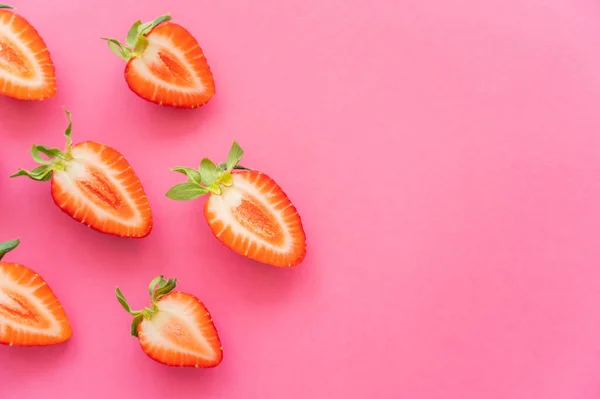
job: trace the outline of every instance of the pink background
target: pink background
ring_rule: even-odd
[[[73,322],[74,338],[66,345],[38,349],[0,348],[2,398],[231,398],[588,399],[600,397],[600,178],[600,4],[594,0],[381,0],[145,1],[143,7],[133,0],[12,1],[45,37],[57,68],[58,97],[43,103],[26,103],[0,98],[0,214],[2,239],[21,238],[22,246],[7,258],[37,269],[57,293]],[[307,260],[293,271],[251,263],[223,247],[211,235],[201,213],[204,200],[182,203],[165,199],[166,190],[182,179],[168,168],[179,164],[194,165],[204,156],[223,160],[233,138],[245,148],[244,164],[268,173],[281,184],[302,215],[309,243]],[[90,231],[62,214],[51,201],[48,184],[6,177],[18,168],[33,166],[28,151],[32,143],[63,146],[64,104],[74,115],[74,141],[95,140],[123,151],[143,181],[154,212],[155,228],[147,240],[135,241],[113,238]],[[191,112],[163,109],[137,98],[125,86],[122,61],[110,52],[100,36],[124,37],[135,19],[150,20],[166,11],[195,34],[205,52],[216,78],[217,94],[207,107]],[[112,292],[118,284],[136,308],[147,303],[147,282],[160,273],[180,279],[180,288],[198,295],[212,312],[224,346],[224,362],[213,370],[171,369],[150,361],[128,333],[130,318],[119,306]]]

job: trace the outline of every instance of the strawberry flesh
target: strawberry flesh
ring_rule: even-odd
[[[143,188],[137,176],[123,155],[114,149],[94,142],[83,142],[74,146],[72,150],[73,158],[65,169],[53,172],[51,191],[54,201],[63,211],[74,219],[100,232],[123,237],[141,238],[148,235],[152,228],[152,213]]]
[[[183,108],[196,108],[208,102],[215,93],[215,86],[213,77],[203,51],[194,37],[184,27],[172,22],[165,22],[153,28],[146,36],[148,45],[140,56],[133,57],[128,61],[125,73],[126,80],[131,90],[144,99],[157,104]]]
[[[7,9],[0,9],[0,94],[23,100],[41,100],[53,97],[56,91],[56,85],[55,70],[49,52],[45,43],[34,27],[22,17]]]
[[[14,263],[0,262],[0,344],[15,346],[41,346],[57,344],[68,341],[72,335],[72,330],[68,319],[60,303],[46,282],[36,273],[27,267]]]
[[[212,232],[221,242],[238,253],[260,262],[282,267],[294,266],[302,262],[306,253],[305,235],[299,214],[284,192],[275,181],[263,173],[254,171],[233,172],[233,186],[224,188],[221,195],[210,195],[205,205],[205,216]]]
[[[173,292],[164,296],[157,303],[158,311],[149,318],[141,322],[138,327],[138,334],[141,347],[148,356],[156,361],[170,366],[187,367],[216,367],[222,360],[223,352],[218,335],[210,314],[202,302],[192,295],[181,292]]]

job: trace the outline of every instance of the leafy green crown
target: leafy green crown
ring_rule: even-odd
[[[127,61],[133,57],[141,55],[148,46],[148,42],[146,35],[155,27],[164,22],[171,20],[171,18],[168,14],[159,17],[152,21],[151,22],[143,23],[139,20],[134,23],[128,32],[126,39],[126,45],[117,40],[112,38],[101,38],[102,40],[106,40],[110,49],[117,55],[124,60]]]
[[[51,179],[54,170],[63,170],[72,158],[71,150],[72,146],[71,132],[72,128],[71,115],[69,111],[65,109],[68,120],[68,125],[65,131],[66,141],[65,151],[63,151],[57,148],[51,148],[41,145],[33,145],[30,151],[34,160],[41,165],[31,170],[20,169],[10,177],[26,176],[36,181],[47,181]],[[47,155],[48,159],[43,158],[41,154]]]
[[[154,278],[149,285],[149,293],[151,297],[151,305],[141,310],[132,310],[127,301],[118,287],[116,289],[116,295],[119,302],[128,313],[134,316],[131,327],[131,335],[137,337],[138,335],[138,327],[144,318],[149,319],[159,310],[157,304],[163,296],[171,292],[175,289],[177,281],[176,279],[171,279],[165,280],[163,275],[161,275]]]
[[[229,152],[226,162],[217,165],[208,158],[204,158],[197,169],[179,166],[170,169],[188,176],[188,181],[174,186],[166,193],[167,197],[174,200],[189,200],[197,198],[207,193],[219,195],[222,194],[224,187],[228,187],[233,184],[233,180],[231,172],[235,169],[240,170],[250,170],[238,164],[243,155],[243,150],[238,143],[234,141]]]

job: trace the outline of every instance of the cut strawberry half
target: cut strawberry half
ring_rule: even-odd
[[[56,205],[64,212],[74,219],[100,232],[121,237],[142,238],[150,234],[152,227],[152,212],[142,185],[134,171],[123,155],[111,147],[89,141],[72,145],[71,136],[71,114],[66,110],[69,122],[65,134],[67,142],[65,151],[40,145],[34,145],[31,150],[32,157],[42,165],[30,171],[21,169],[10,177],[27,176],[36,181],[51,181],[51,195]],[[43,158],[41,154],[47,155],[48,159]]]
[[[203,303],[194,296],[183,292],[172,292],[176,285],[176,279],[165,280],[162,275],[150,282],[149,291],[151,298],[151,305],[139,311],[133,311],[130,307],[119,288],[116,289],[117,298],[125,310],[134,317],[130,331],[131,335],[138,338],[142,349],[149,357],[158,362],[169,366],[207,368],[215,367],[221,363],[223,356],[223,349],[217,331],[210,314]]]
[[[19,239],[0,243],[0,344],[15,346],[44,346],[64,343],[72,337],[72,330],[66,314],[56,296],[44,280],[34,271],[22,265],[14,263],[1,262],[4,255],[19,246]]]
[[[188,182],[176,185],[167,192],[167,197],[176,200],[189,200],[208,194],[204,209],[205,217],[214,236],[229,248],[242,255],[262,263],[280,267],[288,267],[295,266],[302,262],[306,254],[306,239],[300,216],[288,197],[275,181],[262,172],[252,171],[238,164],[243,154],[241,147],[234,141],[226,162],[217,166],[210,159],[203,159],[198,170],[185,167],[176,167],[172,170],[188,175]]]
[[[137,21],[128,32],[126,44],[110,38],[101,38],[108,41],[109,48],[126,62],[125,73],[125,78],[130,89],[141,98],[156,104],[180,108],[196,108],[207,103],[215,93],[215,85],[212,73],[203,52],[196,39],[183,27],[171,21],[170,15],[165,15],[147,23]]]
[[[42,100],[54,97],[56,89],[55,69],[46,44],[34,27],[21,16],[15,13],[10,6],[0,5],[0,94],[22,100]]]

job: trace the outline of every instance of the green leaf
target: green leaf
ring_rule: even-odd
[[[42,165],[37,167],[30,171],[21,169],[9,177],[12,178],[20,176],[26,176],[36,181],[47,181],[51,179],[53,170],[51,165]]]
[[[110,49],[117,55],[125,61],[128,61],[131,57],[132,51],[124,45],[118,41],[114,39],[108,38],[101,38],[102,40],[106,40]]]
[[[133,314],[133,313],[129,305],[119,288],[116,288],[116,295],[119,302],[122,306],[128,313]]]
[[[219,174],[219,172],[216,166],[210,159],[205,158],[201,161],[199,169],[203,184],[208,187],[214,184]]]
[[[164,280],[162,275],[155,277],[151,282],[149,286],[149,294],[152,295],[154,290],[154,287],[158,284],[162,282]]]
[[[149,31],[161,23],[167,21],[171,20],[171,16],[167,14],[159,17],[154,20],[153,21],[141,24],[138,27],[138,34],[142,36],[146,35]]]
[[[151,26],[154,27],[158,25],[163,22],[165,22],[171,20],[171,16],[167,14],[157,18],[153,21]]]
[[[174,200],[189,200],[197,198],[209,192],[204,188],[195,183],[181,183],[174,186],[166,193],[167,197]]]
[[[238,163],[242,158],[244,152],[237,142],[234,141],[228,155],[226,163],[227,167],[227,171],[231,171]]]
[[[191,168],[185,167],[181,167],[177,166],[170,169],[174,171],[187,175],[188,179],[188,182],[192,183],[193,182],[200,184],[202,183],[200,173],[196,170]]]
[[[72,145],[72,139],[71,135],[72,129],[72,122],[71,113],[65,108],[64,110],[67,116],[68,121],[68,125],[64,133],[67,139],[66,146],[66,152],[69,153]]]
[[[141,314],[136,315],[133,320],[131,325],[131,329],[130,332],[132,336],[137,337],[138,337],[138,328],[139,324],[143,321],[144,317],[143,314],[139,313]]]
[[[129,31],[127,35],[126,42],[130,47],[135,47],[136,42],[139,34],[139,30],[140,25],[142,25],[141,21],[137,20],[132,26]]]
[[[20,242],[17,238],[16,240],[12,240],[0,243],[0,260],[9,252],[15,249],[20,243]]]
[[[13,7],[8,5],[0,4],[0,9],[13,9]]]
[[[41,152],[47,156],[52,158],[57,157],[59,157],[63,155],[63,153],[60,149],[56,148],[49,148],[45,146],[41,145],[38,145],[37,148],[38,151]]]
[[[53,163],[53,158],[59,157],[63,154],[61,150],[56,148],[50,148],[43,146],[39,145],[39,146],[34,145],[31,150],[32,158],[37,162],[43,165],[48,165]],[[49,159],[45,159],[41,157],[40,153],[42,153],[49,157]]]
[[[30,151],[34,160],[39,163],[45,165],[51,164],[53,162],[49,160],[47,160],[41,157],[40,152],[37,146],[35,145],[33,145]]]
[[[175,279],[168,279],[165,284],[161,287],[154,291],[153,300],[158,300],[163,296],[167,294],[176,288],[177,280]]]
[[[138,26],[138,34],[141,35],[145,34],[148,29],[149,28],[153,26],[153,22],[146,22],[148,23],[144,23]]]
[[[161,288],[165,286],[168,282],[169,281],[162,279],[164,280],[161,280],[158,284],[158,288]]]

